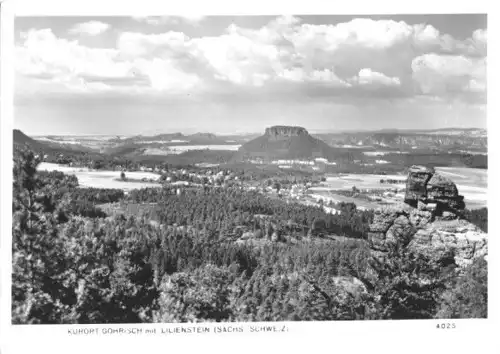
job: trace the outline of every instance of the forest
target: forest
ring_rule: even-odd
[[[13,171],[12,322],[16,324],[196,322],[357,320],[458,318],[483,318],[487,316],[487,267],[484,259],[478,259],[459,276],[444,266],[401,247],[391,248],[388,262],[382,262],[372,255],[365,235],[373,216],[373,212],[357,210],[354,204],[342,204],[340,214],[326,214],[322,208],[302,205],[235,188],[208,188],[188,190],[179,195],[168,189],[140,189],[125,196],[121,190],[78,188],[78,178],[57,172],[36,172],[41,159],[30,150],[15,150]],[[130,205],[144,206],[142,213],[113,212],[112,204],[120,211]],[[482,212],[471,212],[469,217],[479,223],[485,222]],[[331,233],[344,237],[342,241],[328,239]],[[253,242],[242,240],[243,233],[250,234]]]

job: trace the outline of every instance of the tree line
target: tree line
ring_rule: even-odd
[[[270,242],[260,246],[248,243],[235,242],[221,234],[217,228],[210,232],[203,232],[203,228],[163,228],[153,224],[148,216],[118,215],[106,218],[74,215],[68,205],[76,181],[72,178],[37,173],[36,168],[39,160],[31,151],[22,151],[15,155],[13,189],[13,226],[12,323],[107,323],[237,321],[332,320],[367,320],[371,319],[487,317],[487,269],[483,260],[475,261],[463,275],[443,271],[443,266],[398,246],[391,250],[387,261],[381,262],[372,255],[366,241],[352,242],[332,242],[313,234],[309,241],[296,243]],[[319,208],[297,209],[250,194],[246,200],[243,191],[231,190],[226,192],[202,191],[182,196],[165,195],[164,199],[139,191],[141,201],[157,198],[167,216],[184,216],[188,221],[195,214],[202,224],[212,220],[227,224],[239,208],[246,208],[244,212],[277,215],[277,219],[313,222],[314,218],[324,217]],[[56,198],[53,183],[64,189],[65,182],[70,186],[62,198]],[[353,206],[344,206],[353,219],[357,214]],[[170,212],[170,208],[181,208],[179,212]],[[202,205],[188,207],[194,202]]]

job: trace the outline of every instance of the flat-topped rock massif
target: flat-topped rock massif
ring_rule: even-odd
[[[273,126],[267,128],[262,136],[256,138],[242,145],[234,157],[235,160],[242,160],[258,158],[265,160],[286,159],[307,159],[319,157],[329,158],[333,156],[334,149],[323,141],[311,136],[305,128],[294,126]]]
[[[399,244],[418,252],[443,263],[452,262],[460,268],[465,267],[478,257],[487,255],[487,234],[466,220],[461,219],[460,215],[466,205],[456,186],[452,181],[436,173],[433,169],[422,166],[412,166],[409,171],[405,202],[397,206],[382,208],[375,211],[373,222],[370,227],[368,238],[372,252],[377,256],[384,257],[391,244]]]
[[[271,139],[280,140],[289,138],[294,136],[309,135],[307,130],[305,128],[296,126],[273,126],[265,129],[265,135],[270,137]]]

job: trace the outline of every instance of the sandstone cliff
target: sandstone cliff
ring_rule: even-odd
[[[390,246],[396,244],[402,245],[432,258],[444,264],[453,264],[461,268],[471,263],[475,258],[487,255],[487,234],[474,225],[465,220],[461,219],[460,215],[465,206],[456,186],[452,181],[436,173],[431,169],[421,166],[413,166],[409,172],[405,203],[394,207],[380,209],[375,211],[374,219],[367,237],[373,254],[380,257],[384,257]]]
[[[456,266],[463,267],[472,263],[473,259],[487,254],[487,234],[474,225],[465,220],[456,218],[452,220],[436,220],[430,211],[408,207],[379,209],[375,212],[373,224],[371,225],[368,237],[372,251],[376,255],[383,257],[389,246],[398,243],[443,263],[454,262]]]
[[[235,160],[243,160],[259,158],[264,160],[287,159],[308,159],[317,157],[334,158],[334,149],[324,142],[311,136],[305,128],[293,126],[273,126],[266,129],[263,135],[244,144],[240,148],[233,158]]]
[[[390,147],[401,149],[402,148],[411,148],[417,146],[423,148],[425,147],[443,149],[449,148],[454,149],[458,147],[469,149],[468,148],[487,149],[487,132],[483,129],[458,129],[422,131],[400,131],[396,130],[390,131],[368,132],[357,132],[327,133],[321,134],[321,138],[331,144],[341,144]]]
[[[309,135],[306,129],[302,127],[292,126],[274,126],[265,129],[265,135],[270,137],[272,139],[279,140],[283,140],[294,136]]]
[[[430,209],[436,209],[436,215],[445,212],[451,212],[458,215],[465,209],[464,197],[459,194],[456,185],[449,179],[435,172],[434,169],[423,166],[412,166],[409,170],[406,189],[405,198],[406,203],[415,207],[420,203],[424,204]]]

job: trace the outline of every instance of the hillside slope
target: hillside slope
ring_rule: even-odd
[[[450,129],[427,130],[387,130],[368,132],[353,132],[323,133],[316,136],[334,146],[347,144],[348,145],[366,146],[381,147],[403,149],[422,148],[445,149],[472,149],[485,150],[487,147],[487,134],[486,130],[480,129],[468,129],[448,128]]]
[[[305,159],[317,157],[322,157],[327,158],[333,156],[333,148],[321,140],[315,138],[310,135],[305,128],[290,126],[274,126],[266,129],[265,134],[242,145],[233,158],[237,160],[243,160],[255,158],[261,158],[265,160],[282,159]]]
[[[50,145],[36,141],[37,140],[31,138],[25,134],[20,130],[16,129],[14,129],[13,134],[13,141],[14,147],[22,147],[27,145],[31,148],[36,150],[45,149],[51,149]]]

